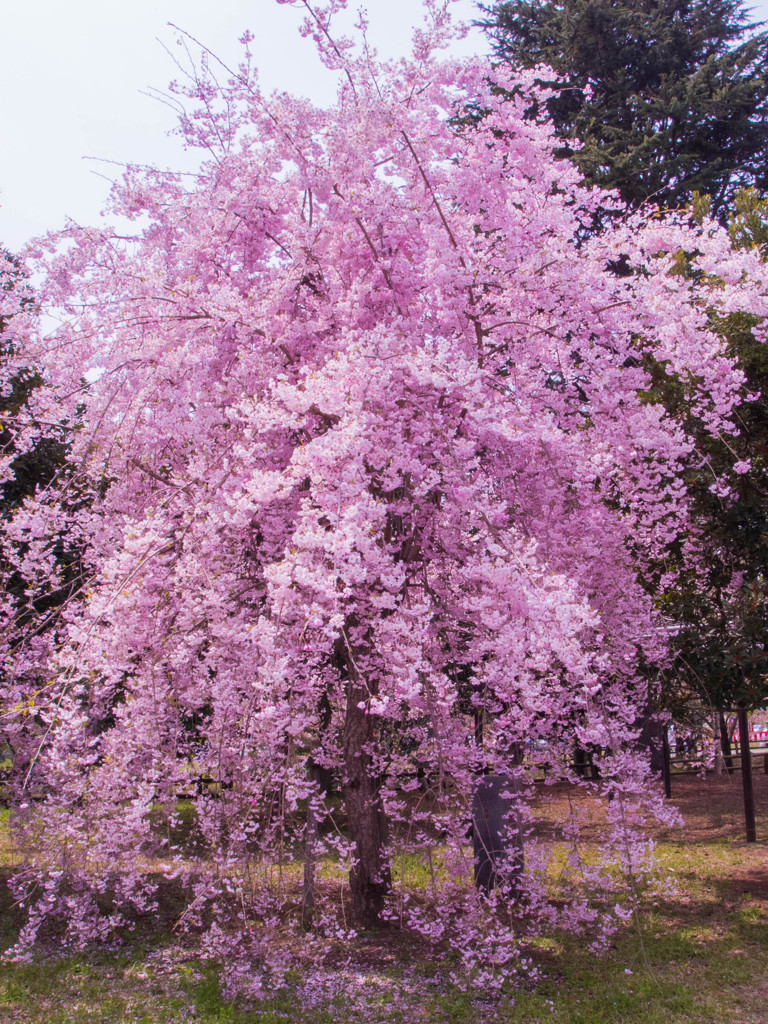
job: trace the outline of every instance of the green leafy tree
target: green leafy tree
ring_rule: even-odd
[[[768,348],[763,324],[755,317],[735,313],[720,319],[712,315],[712,323],[722,336],[727,353],[737,357],[745,378],[745,400],[738,410],[739,435],[708,437],[687,414],[687,425],[698,439],[696,456],[689,469],[686,482],[693,504],[700,554],[696,571],[689,574],[668,598],[669,610],[681,627],[677,639],[678,658],[669,700],[679,688],[680,674],[690,691],[718,710],[742,707],[753,710],[768,701]],[[734,246],[755,248],[768,258],[768,201],[751,188],[737,194],[729,227]],[[684,389],[679,381],[662,382],[661,367],[654,382],[659,389],[666,388],[665,404],[682,410],[685,406]],[[696,196],[693,214],[700,219],[707,212],[708,200]],[[680,254],[680,273],[690,274],[686,254]]]
[[[623,200],[634,207],[649,201],[665,208],[686,204],[695,190],[710,196],[714,214],[723,220],[738,191],[749,186],[768,189],[768,32],[756,33],[741,0],[513,0],[481,6],[487,16],[484,22],[498,60],[528,69],[547,64],[560,76],[547,108],[563,144],[559,155],[570,157],[591,183],[618,190]]]
[[[35,411],[35,398],[45,386],[44,378],[29,356],[25,340],[38,308],[24,265],[18,257],[0,247],[0,593],[0,649],[3,665],[0,682],[9,686],[20,665],[31,665],[26,653],[20,659],[19,654],[46,634],[53,642],[58,611],[66,599],[76,589],[82,573],[81,554],[76,536],[67,527],[67,518],[88,496],[76,480],[66,459],[72,436],[72,424],[39,420]],[[41,552],[35,543],[35,557],[30,557],[29,531],[16,529],[24,515],[25,503],[36,496],[39,501],[43,492],[49,494],[49,504],[57,514],[52,515],[50,532],[43,542],[59,569],[58,586],[39,588],[34,560]]]
[[[55,476],[62,462],[63,451],[61,440],[56,437],[40,437],[32,445],[19,444],[19,415],[28,408],[30,397],[44,382],[38,369],[23,364],[19,333],[15,328],[16,319],[35,312],[35,300],[27,282],[27,274],[19,258],[0,247],[0,294],[3,300],[0,311],[0,455],[9,460],[0,489],[0,518],[6,522],[27,498],[33,496],[39,486],[47,486]]]

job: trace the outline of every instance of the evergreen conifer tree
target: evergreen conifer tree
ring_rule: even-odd
[[[547,109],[563,142],[561,153],[575,161],[588,181],[620,192],[622,199],[633,207],[649,200],[665,208],[684,204],[695,190],[710,195],[714,214],[724,219],[735,194],[743,187],[768,188],[768,32],[757,33],[741,0],[510,0],[482,6],[497,59],[526,69],[548,64],[560,78]]]

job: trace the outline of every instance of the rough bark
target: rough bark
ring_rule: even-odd
[[[643,711],[637,722],[640,728],[637,743],[639,749],[647,752],[651,770],[655,773],[662,774],[664,769],[664,762],[662,746],[662,727],[657,714],[649,704]]]
[[[475,886],[489,893],[500,882],[505,885],[509,894],[518,895],[525,862],[523,839],[523,824],[521,812],[522,788],[518,777],[503,775],[486,775],[479,780],[472,804],[474,865]]]
[[[739,734],[739,743],[741,760],[746,839],[747,843],[756,842],[756,830],[754,796],[748,719],[748,712],[741,707],[738,712]]]
[[[714,760],[714,771],[716,776],[722,775],[723,769],[722,732],[722,716],[717,712],[714,717],[713,730]]]
[[[720,733],[724,763],[727,771],[730,775],[734,770],[734,766],[732,758],[732,749],[729,730],[723,713],[719,713]]]
[[[350,837],[354,844],[356,860],[349,877],[354,921],[357,928],[370,929],[378,926],[385,899],[391,888],[391,874],[386,852],[388,834],[387,821],[380,795],[380,779],[376,776],[371,755],[377,740],[377,716],[370,714],[365,706],[368,698],[375,695],[374,688],[369,689],[361,678],[355,659],[347,648],[342,654],[347,680],[347,696],[343,738],[344,756],[344,776],[343,793]]]

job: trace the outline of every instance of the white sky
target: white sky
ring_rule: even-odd
[[[30,237],[62,226],[67,216],[83,224],[97,221],[110,185],[101,175],[120,177],[120,168],[83,158],[154,164],[177,169],[190,169],[192,156],[182,152],[180,138],[167,135],[176,123],[171,109],[143,93],[152,87],[162,90],[179,74],[161,43],[178,53],[170,21],[197,38],[233,68],[243,52],[237,40],[247,28],[256,36],[251,46],[263,86],[303,94],[322,104],[334,101],[336,79],[317,60],[313,43],[297,32],[304,15],[298,6],[280,5],[274,0],[0,0],[0,244],[17,251]],[[361,5],[368,9],[370,39],[384,57],[397,56],[410,50],[411,26],[422,23],[420,0],[349,0],[349,25]],[[488,52],[485,37],[476,29],[453,53]],[[480,15],[472,0],[454,0],[455,16],[470,21]]]
[[[95,223],[106,198],[109,183],[98,175],[119,176],[120,169],[83,158],[155,164],[186,170],[191,158],[182,152],[179,139],[168,135],[175,122],[171,110],[141,92],[153,87],[162,91],[177,72],[158,39],[175,51],[171,21],[199,39],[231,66],[238,63],[240,49],[237,39],[248,28],[256,35],[252,47],[264,86],[302,93],[321,103],[332,101],[335,91],[334,78],[318,63],[312,42],[299,36],[300,9],[271,0],[0,0],[0,243],[16,251],[32,236],[62,226],[68,216],[81,223]],[[396,56],[409,50],[410,28],[421,19],[420,0],[367,0],[371,39],[384,56]],[[485,37],[476,29],[457,52],[488,52]],[[454,0],[455,15],[469,21],[479,15],[473,0]],[[768,0],[753,0],[754,17],[768,20]],[[361,5],[360,0],[349,0],[353,12]]]

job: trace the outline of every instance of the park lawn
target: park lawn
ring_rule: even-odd
[[[512,1005],[449,989],[446,976],[451,967],[450,951],[431,950],[395,930],[360,938],[350,946],[329,946],[324,988],[317,971],[293,972],[288,988],[251,1006],[230,1005],[222,998],[216,964],[198,962],[193,950],[179,947],[169,928],[170,917],[157,929],[140,933],[117,954],[103,952],[57,960],[41,954],[33,964],[0,964],[0,1024],[85,1024],[89,1022],[152,1024],[196,1022],[331,1024],[335,1022],[477,1022],[577,1024],[632,1022],[639,1024],[764,1024],[768,1015],[768,777],[757,776],[758,844],[743,842],[739,776],[718,778],[675,778],[673,798],[687,822],[682,830],[658,834],[660,863],[678,882],[674,897],[647,899],[639,924],[618,935],[604,958],[595,958],[584,941],[558,935],[538,942],[529,952],[545,975],[533,991],[517,991]],[[18,925],[8,890],[3,889],[0,911],[0,945],[10,946]],[[7,872],[11,859],[6,832],[0,832],[0,869]]]

